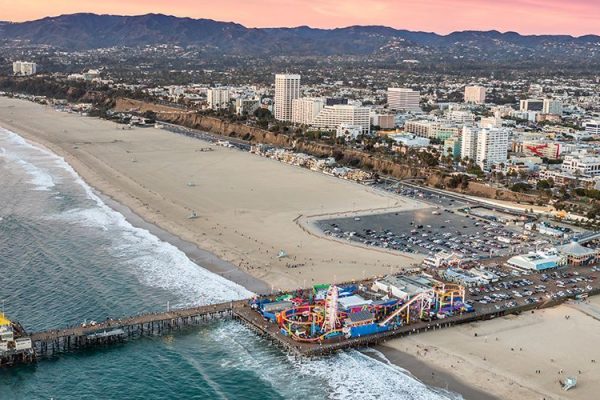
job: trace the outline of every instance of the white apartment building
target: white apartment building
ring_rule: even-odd
[[[586,134],[591,135],[600,135],[600,121],[598,120],[590,120],[585,123],[585,128]]]
[[[212,88],[207,90],[207,100],[208,106],[212,109],[225,109],[229,107],[230,95],[229,89],[225,88]]]
[[[464,99],[465,103],[484,104],[486,97],[486,89],[481,86],[466,86],[465,88]]]
[[[600,157],[598,156],[589,154],[584,151],[578,153],[574,153],[570,155],[565,156],[561,167],[561,171],[574,176],[592,177],[600,175]]]
[[[292,122],[297,124],[310,125],[316,117],[321,111],[325,106],[323,99],[317,98],[299,98],[297,99],[293,99],[292,104]]]
[[[407,88],[388,88],[387,92],[388,108],[392,110],[401,111],[408,111],[417,112],[421,111],[419,104],[420,104],[420,93],[411,89]]]
[[[467,158],[471,160],[476,160],[477,150],[477,141],[479,130],[478,128],[470,127],[464,127],[462,132],[461,139],[461,158],[463,159]]]
[[[332,106],[325,106],[315,118],[310,125],[317,128],[327,130],[336,130],[341,124],[345,124],[355,126],[361,126],[363,134],[370,134],[370,121],[369,108],[363,107],[359,107],[352,105],[334,105]]]
[[[447,116],[449,120],[454,122],[466,124],[470,124],[474,122],[475,118],[474,114],[469,111],[461,110],[453,110],[448,113],[448,116]]]
[[[462,125],[459,124],[445,123],[437,121],[423,120],[415,120],[411,121],[406,121],[404,127],[405,132],[413,134],[420,137],[424,137],[432,139],[437,139],[444,140],[452,136],[456,136],[462,131]]]
[[[479,133],[477,140],[477,148],[476,163],[484,170],[489,170],[493,164],[506,163],[508,157],[508,153],[509,131],[505,129],[491,128],[484,128]]]
[[[544,99],[543,102],[542,113],[547,114],[561,115],[562,117],[563,111],[563,106],[561,101],[552,99]]]
[[[300,82],[301,76],[297,74],[276,74],[275,79],[274,117],[278,120],[285,121],[292,121],[292,106],[293,100],[300,97]]]
[[[25,76],[35,75],[37,72],[37,64],[32,62],[16,61],[17,62],[13,62],[13,71],[14,75]]]
[[[461,158],[467,157],[475,162],[482,170],[489,170],[492,165],[506,162],[508,158],[508,143],[509,131],[505,129],[491,128],[478,128],[464,127],[463,130],[461,144]]]

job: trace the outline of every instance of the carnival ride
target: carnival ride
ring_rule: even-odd
[[[277,323],[282,333],[300,342],[319,342],[342,335],[347,338],[372,334],[381,332],[418,321],[427,321],[444,318],[448,316],[467,311],[471,311],[471,307],[464,303],[465,295],[465,288],[459,285],[437,282],[431,289],[423,291],[405,299],[391,298],[383,302],[367,302],[363,305],[340,311],[340,299],[349,296],[355,296],[356,289],[341,288],[335,285],[327,286],[325,298],[321,295],[319,299],[300,297],[292,298],[288,296],[288,307],[275,314],[273,321]],[[324,292],[322,285],[320,293]]]

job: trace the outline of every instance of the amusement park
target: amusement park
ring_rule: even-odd
[[[281,334],[289,337],[297,342],[312,343],[320,343],[367,336],[393,330],[423,321],[431,322],[474,311],[473,307],[466,302],[464,286],[445,282],[423,275],[414,276],[406,275],[391,275],[369,283],[332,285],[326,284],[316,285],[310,289],[299,290],[273,298],[254,298],[250,306],[272,324],[276,324]]]

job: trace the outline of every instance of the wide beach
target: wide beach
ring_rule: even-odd
[[[0,125],[59,154],[95,189],[125,206],[144,220],[244,271],[275,289],[289,289],[321,282],[344,281],[392,272],[419,262],[420,256],[393,254],[328,240],[304,229],[297,219],[314,215],[377,211],[386,208],[393,210],[411,209],[422,205],[357,184],[220,146],[153,128],[125,129],[111,122],[56,111],[52,108],[20,100],[0,98]],[[237,282],[249,286],[249,278],[240,277]],[[288,257],[278,257],[280,251],[284,251]],[[193,212],[199,217],[189,219]]]

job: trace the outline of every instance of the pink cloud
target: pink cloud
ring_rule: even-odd
[[[343,0],[321,0],[317,1],[295,0],[112,0],[29,0],[28,7],[15,7],[14,0],[0,0],[0,18],[15,21],[39,18],[44,16],[86,11],[90,12],[120,14],[138,14],[157,12],[176,15],[238,22],[250,27],[269,27],[306,25],[327,28],[354,25],[385,25],[399,28],[447,33],[456,30],[476,30],[495,29],[503,31],[516,31],[529,34],[534,33],[600,34],[600,2],[596,0]]]

